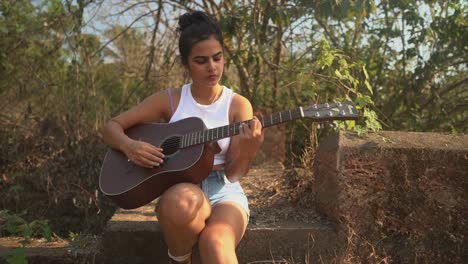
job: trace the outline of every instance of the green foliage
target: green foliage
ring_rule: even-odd
[[[0,219],[2,219],[6,222],[0,226],[0,233],[2,236],[7,235],[19,236],[25,239],[20,242],[23,244],[29,243],[31,238],[36,237],[41,237],[45,238],[50,242],[52,238],[52,233],[47,220],[35,220],[29,223],[25,220],[19,215],[10,213],[3,209],[0,213]]]
[[[85,248],[90,245],[90,241],[87,235],[81,233],[69,232],[69,241],[70,241],[73,248],[77,249],[81,249]]]
[[[9,254],[3,257],[7,264],[27,264],[28,262],[26,254],[26,248],[16,248]]]

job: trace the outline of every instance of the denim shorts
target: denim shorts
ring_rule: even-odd
[[[221,170],[217,171],[213,171],[199,184],[198,184],[209,200],[211,207],[221,202],[227,201],[236,203],[244,209],[249,219],[250,212],[247,198],[239,182],[230,182],[225,175],[224,171]]]

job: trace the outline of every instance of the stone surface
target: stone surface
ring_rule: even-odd
[[[468,229],[467,223],[468,213],[468,135],[448,135],[433,133],[392,132],[388,131],[359,137],[353,134],[341,132],[326,139],[321,143],[315,160],[316,190],[316,199],[318,211],[336,223],[340,228],[352,230],[353,234],[364,238],[383,255],[388,255],[393,260],[399,262],[460,263],[468,257],[466,249]]]
[[[77,248],[65,240],[54,239],[51,243],[44,239],[32,239],[25,247],[26,256],[29,264],[61,264],[84,263],[100,263],[96,261],[99,250],[98,244],[96,240],[90,241],[84,248]],[[12,254],[14,250],[22,247],[21,242],[24,239],[16,237],[4,237],[0,239],[0,263],[6,263],[4,258]]]
[[[287,259],[296,261],[293,263],[304,263],[304,258],[330,260],[337,254],[336,250],[339,240],[336,233],[329,225],[319,224],[308,224],[293,222],[283,222],[276,225],[249,225],[245,235],[237,249],[240,264],[257,261],[264,263]],[[119,210],[109,222],[103,237],[102,245],[106,263],[167,263],[167,251],[162,234],[153,211],[154,206],[150,204],[133,210]],[[198,255],[195,249],[194,256]],[[194,263],[199,263],[198,258]]]

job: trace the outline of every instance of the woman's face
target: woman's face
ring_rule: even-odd
[[[223,53],[223,49],[220,43],[213,37],[196,43],[192,47],[188,59],[188,68],[190,72],[193,83],[196,86],[213,86],[217,85],[222,76],[225,62]]]

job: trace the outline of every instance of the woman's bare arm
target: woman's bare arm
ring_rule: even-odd
[[[146,122],[158,121],[162,118],[167,117],[170,110],[170,105],[167,93],[163,91],[150,96],[136,106],[127,111],[122,113],[108,121],[102,130],[103,141],[108,145],[125,153],[130,160],[141,166],[148,167],[158,166],[162,161],[163,156],[162,149],[147,143],[131,139],[124,132],[126,129],[138,124]]]
[[[225,170],[227,178],[233,182],[238,180],[248,172],[251,162],[255,157],[258,150],[263,142],[263,135],[261,122],[255,118],[248,124],[240,126],[240,134],[236,136],[232,137],[230,146],[226,155]],[[252,119],[253,117],[253,111],[250,102],[245,98],[237,94],[233,99],[231,107],[234,122],[239,122]]]

